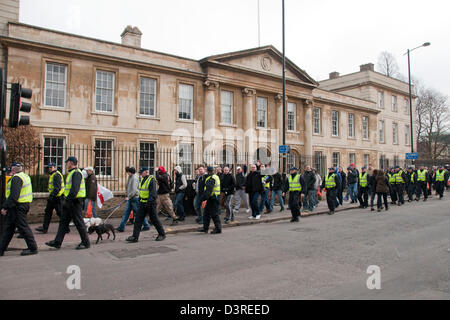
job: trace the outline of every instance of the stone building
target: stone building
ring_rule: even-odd
[[[0,39],[1,46],[6,49],[8,82],[19,82],[25,87],[33,89],[31,122],[38,132],[43,150],[43,165],[54,160],[61,166],[73,146],[93,146],[92,156],[80,166],[95,165],[98,175],[113,178],[122,173],[126,165],[142,165],[142,163],[126,163],[114,154],[116,149],[132,147],[146,159],[145,164],[153,168],[162,162],[159,152],[162,148],[172,148],[177,155],[168,166],[181,162],[188,176],[193,173],[193,165],[204,162],[236,165],[260,159],[277,167],[279,162],[278,147],[282,141],[283,116],[282,105],[282,55],[275,47],[268,46],[212,56],[199,61],[140,48],[142,33],[138,28],[129,26],[122,33],[122,43],[113,43],[10,21]],[[331,165],[347,166],[351,161],[360,166],[370,163],[376,167],[380,159],[401,159],[408,148],[402,135],[409,119],[403,108],[406,84],[373,71],[373,67],[363,66],[361,72],[344,76],[333,75],[329,80],[317,82],[287,58],[286,71],[286,142],[291,148],[291,154],[287,158],[288,166],[305,164],[298,159],[303,159],[322,170]],[[394,124],[397,128],[397,140],[393,142],[389,133]],[[384,141],[379,136],[382,122],[384,126]],[[205,159],[204,154],[217,154],[214,159]],[[392,97],[392,109],[388,102]],[[55,149],[65,150],[54,153]]]

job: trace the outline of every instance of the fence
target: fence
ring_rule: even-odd
[[[289,154],[284,156],[279,154],[259,159],[259,154],[249,153],[238,153],[232,154],[224,152],[207,152],[199,153],[184,149],[170,148],[156,148],[153,144],[127,147],[112,148],[108,145],[99,144],[94,146],[78,145],[67,146],[59,145],[57,139],[53,144],[45,145],[24,146],[20,144],[7,147],[7,163],[10,164],[13,160],[23,163],[25,172],[30,175],[34,192],[46,192],[48,185],[47,165],[52,162],[57,164],[58,169],[65,174],[65,160],[70,156],[75,156],[78,160],[78,166],[82,168],[90,166],[94,167],[96,176],[99,183],[114,192],[124,192],[128,176],[124,173],[126,167],[134,167],[138,169],[144,166],[148,167],[151,175],[160,166],[164,166],[169,173],[173,173],[175,166],[179,165],[188,179],[194,179],[195,169],[198,165],[228,166],[235,175],[237,166],[244,167],[259,160],[263,163],[277,169],[282,173],[283,163],[285,159],[287,169],[293,166],[303,169],[307,165],[315,166],[322,176],[326,171],[326,156],[309,156]]]
[[[427,167],[430,168],[434,166],[438,166],[443,165],[450,164],[450,159],[432,160],[434,159],[416,159],[413,164],[413,160],[397,159],[392,159],[380,158],[379,163],[379,168],[385,170],[389,168],[390,167],[397,166],[397,165],[403,168],[406,168],[413,165],[417,168],[421,166]]]

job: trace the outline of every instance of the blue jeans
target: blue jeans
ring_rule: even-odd
[[[92,210],[92,216],[93,218],[97,218],[98,217],[96,213],[96,201],[93,201],[86,198],[84,201],[84,208],[85,212],[87,211],[89,202],[91,202]]]
[[[346,198],[347,201],[349,197],[350,196],[351,201],[357,202],[357,194],[358,192],[357,187],[357,183],[353,183],[355,184],[349,184],[348,187]]]
[[[259,205],[259,212],[262,212],[264,209],[264,205],[268,211],[271,211],[272,209],[269,201],[268,198],[269,189],[264,189],[266,190],[262,193],[261,194],[261,201]]]
[[[185,194],[184,192],[180,192],[176,194],[176,199],[177,215],[179,218],[183,218],[186,216],[184,210],[183,201]]]
[[[122,220],[120,225],[117,229],[124,230],[125,230],[125,227],[131,213],[132,210],[135,218],[138,211],[139,199],[139,197],[134,197],[136,198],[129,199],[127,202],[125,210],[123,214]],[[150,225],[145,217],[144,222],[144,227],[149,229]]]
[[[201,206],[200,197],[199,195],[196,195],[194,199],[194,207],[198,217],[197,218],[200,224],[201,223],[203,222],[203,215]]]
[[[317,194],[317,190],[308,190],[306,195],[304,198],[304,207],[306,210],[313,211],[316,204],[315,195]]]
[[[252,216],[255,217],[260,214],[259,208],[258,199],[260,195],[261,194],[257,192],[255,193],[251,193],[250,196],[250,201],[252,212]]]
[[[270,203],[270,207],[273,209],[275,198],[275,196],[278,196],[281,208],[282,209],[284,209],[284,203],[282,195],[282,190],[272,190],[272,193]]]

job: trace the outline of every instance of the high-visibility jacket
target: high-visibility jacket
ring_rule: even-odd
[[[410,181],[411,183],[415,183],[415,172],[413,172],[410,177]]]
[[[301,192],[302,190],[301,184],[300,181],[300,174],[298,174],[293,178],[292,179],[292,175],[289,175],[288,181],[289,183],[289,191],[292,192],[298,191]]]
[[[263,178],[262,176],[262,183],[264,184],[264,188],[270,188],[270,182],[265,183],[265,181],[268,176],[264,176]],[[267,181],[269,181],[268,179]]]
[[[445,178],[445,171],[439,172],[438,170],[436,173],[436,182],[444,182]]]
[[[329,175],[326,176],[325,181],[325,185],[326,189],[331,189],[337,186],[335,180],[336,174],[332,174],[331,176]]]
[[[396,178],[395,174],[388,173],[389,183],[391,184],[395,184],[396,180]]]
[[[427,170],[418,170],[417,172],[418,176],[417,181],[424,182],[426,181],[426,178]]]
[[[144,183],[144,179],[141,179],[139,186],[139,196],[140,202],[145,203],[149,202],[148,201],[149,195],[150,194],[149,187],[151,180],[152,182],[153,176],[148,176]]]
[[[76,198],[82,198],[86,197],[86,193],[85,180],[80,169],[76,168],[69,172],[69,173],[66,178],[65,186],[64,191],[64,195],[67,197],[69,195],[72,185],[72,177],[75,172],[79,172],[81,176],[81,182],[79,190],[76,196]]]
[[[62,174],[57,170],[51,174],[49,179],[48,188],[49,194],[51,194],[53,192],[54,188],[53,181],[54,177],[56,174],[60,176],[61,180],[61,188],[57,195],[57,197],[60,197],[64,192],[64,179]]]
[[[365,173],[360,173],[359,176],[359,185],[362,187],[367,187],[367,172],[363,172]]]
[[[17,202],[20,203],[31,203],[33,199],[32,190],[31,178],[26,174],[22,172],[19,173],[14,175],[13,177],[19,177],[22,181],[22,187],[20,193],[19,198]],[[12,179],[10,179],[7,184],[6,194],[6,198],[9,198],[10,194],[11,184]]]
[[[400,170],[395,174],[396,178],[396,184],[400,184],[405,183],[405,182],[402,176],[403,172],[404,171]]]
[[[214,179],[215,183],[213,190],[210,196],[216,195],[214,196],[218,196],[216,197],[220,196],[220,178],[215,174],[212,175],[206,178],[205,183],[204,191],[206,191],[206,184],[209,179]]]

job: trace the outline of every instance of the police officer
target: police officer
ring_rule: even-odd
[[[340,186],[340,181],[337,175],[334,167],[330,167],[329,170],[328,175],[325,176],[322,183],[322,189],[326,189],[326,193],[327,203],[329,210],[329,215],[333,215],[335,212],[337,191],[339,190]]]
[[[398,200],[398,206],[400,206],[404,204],[404,198],[403,194],[405,190],[406,175],[404,171],[398,166],[396,166],[395,169],[395,176],[396,180],[395,185],[395,189],[397,194]]]
[[[286,180],[283,195],[282,193],[283,198],[288,190],[289,192],[289,207],[291,211],[292,218],[291,218],[290,222],[299,222],[300,214],[301,203],[303,202],[304,194],[307,190],[306,185],[303,178],[298,171],[297,167],[292,167],[290,170],[290,174]]]
[[[26,216],[30,208],[30,204],[33,200],[31,180],[29,176],[22,172],[23,168],[22,163],[14,162],[11,167],[13,176],[8,182],[6,188],[6,200],[2,207],[1,212],[2,215],[6,215],[5,227],[2,239],[0,241],[0,256],[3,256],[14,234],[16,227],[25,240],[28,249],[21,251],[22,256],[37,254],[38,250],[33,234],[26,221]]]
[[[406,185],[408,198],[408,202],[412,202],[413,200],[413,196],[416,192],[417,175],[413,168],[414,167],[409,167],[406,176]]]
[[[55,209],[57,216],[61,219],[62,214],[62,210],[64,189],[64,180],[63,176],[57,169],[56,163],[49,163],[48,166],[50,176],[49,178],[48,187],[49,197],[47,200],[45,211],[43,226],[36,228],[35,230],[42,233],[47,233],[51,220],[52,214]],[[70,232],[69,227],[65,232]]]
[[[419,170],[417,172],[416,194],[416,201],[419,201],[422,191],[424,195],[424,201],[427,201],[428,197],[428,194],[427,185],[430,179],[429,180],[429,175],[427,170],[425,170],[424,166],[420,166]]]
[[[389,191],[391,200],[391,204],[396,204],[397,200],[397,194],[395,188],[395,183],[396,181],[394,169],[393,167],[390,167],[388,173],[387,171],[387,176],[389,184]]]
[[[152,225],[156,228],[158,235],[155,240],[160,241],[164,240],[166,237],[164,229],[156,211],[157,198],[156,181],[154,177],[149,175],[149,171],[148,167],[143,167],[140,169],[141,179],[139,185],[139,202],[138,211],[135,220],[133,232],[132,236],[128,237],[125,241],[132,242],[138,242],[139,237],[145,217],[149,214],[150,221]]]
[[[436,171],[434,180],[436,188],[436,192],[440,195],[439,196],[440,201],[443,197],[445,186],[447,183],[449,176],[448,178],[448,173],[445,171],[444,166],[441,165],[437,171]]]
[[[366,172],[366,168],[365,166],[361,168],[361,173],[359,174],[358,185],[358,200],[360,204],[359,208],[368,208],[368,173]]]
[[[207,169],[207,173],[204,179],[204,191],[200,199],[201,204],[204,208],[203,227],[196,231],[208,233],[210,224],[210,220],[212,219],[215,226],[211,234],[220,234],[222,231],[221,222],[219,217],[220,203],[219,201],[221,189],[220,186],[220,179],[214,172],[214,168],[210,166]]]
[[[57,234],[54,240],[45,243],[47,244],[45,245],[59,249],[61,246],[70,222],[73,220],[81,239],[81,243],[75,248],[78,250],[90,248],[90,243],[85,224],[82,217],[82,212],[86,190],[85,181],[82,173],[78,166],[78,162],[76,157],[71,156],[65,161],[68,172],[65,183],[64,193],[63,210],[62,217],[60,221]]]

